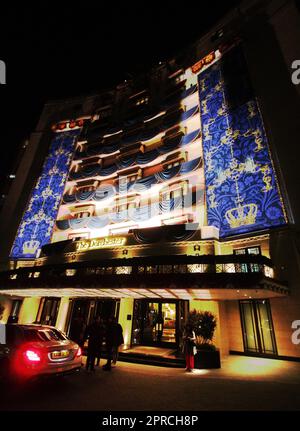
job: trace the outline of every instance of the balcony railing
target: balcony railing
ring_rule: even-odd
[[[274,271],[270,259],[259,255],[248,256],[234,255],[225,255],[217,256],[211,255],[197,256],[176,255],[172,256],[152,256],[136,258],[116,259],[107,259],[100,262],[78,262],[30,267],[20,268],[12,271],[8,271],[0,273],[0,281],[35,279],[50,279],[80,277],[99,276],[140,276],[178,274],[244,274],[244,275],[256,273],[269,278],[274,278]]]

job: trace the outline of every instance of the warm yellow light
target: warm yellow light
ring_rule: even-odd
[[[240,376],[249,377],[253,378],[263,376],[267,377],[270,376],[281,376],[283,368],[288,368],[289,362],[272,359],[261,358],[237,357],[231,356],[225,366],[227,372],[234,376]]]
[[[126,237],[106,237],[102,238],[95,238],[88,240],[83,240],[76,243],[76,250],[79,251],[85,251],[89,250],[105,248],[110,247],[114,247],[121,246],[125,245],[126,241]]]
[[[209,374],[210,372],[209,370],[203,369],[194,369],[192,373],[186,373],[187,376],[194,375],[194,376],[197,375],[202,375]]]
[[[129,348],[131,340],[132,323],[132,319],[128,321],[128,315],[133,315],[133,298],[123,298],[125,299],[121,299],[120,303],[119,318],[119,322],[121,325],[123,329],[123,333],[124,341],[123,349]]]
[[[40,297],[33,297],[29,298],[25,298],[23,301],[20,312],[19,317],[19,323],[24,324],[33,323],[36,319],[38,311],[40,301]]]

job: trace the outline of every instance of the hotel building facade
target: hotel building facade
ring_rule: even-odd
[[[292,359],[300,359],[300,345],[292,342],[293,322],[300,319],[299,212],[295,182],[297,169],[292,154],[299,137],[299,87],[291,81],[291,63],[295,59],[300,37],[299,12],[293,1],[252,1],[229,13],[217,26],[178,57],[158,64],[142,76],[95,95],[46,103],[36,130],[32,134],[1,213],[1,245],[0,302],[3,307],[2,322],[51,324],[69,333],[75,317],[82,316],[88,324],[96,314],[105,318],[115,314],[123,328],[125,348],[139,346],[178,347],[188,312],[193,309],[210,311],[218,318],[214,342],[223,357],[231,353]]]

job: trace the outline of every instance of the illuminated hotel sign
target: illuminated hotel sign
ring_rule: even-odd
[[[216,56],[215,57],[215,52],[212,52],[199,61],[192,66],[192,71],[193,73],[197,73],[205,66],[209,64],[214,60],[215,60]]]
[[[126,237],[108,237],[104,238],[97,238],[86,240],[79,241],[76,245],[76,251],[82,252],[83,251],[113,247],[125,245],[126,241]]]

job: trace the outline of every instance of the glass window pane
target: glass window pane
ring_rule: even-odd
[[[245,348],[245,350],[251,352],[259,352],[258,346],[256,329],[255,322],[254,311],[252,302],[248,301],[241,301],[242,321],[243,333]]]
[[[145,317],[144,322],[143,341],[146,343],[152,343],[157,341],[157,326],[159,319],[159,304],[155,302],[149,302],[147,305],[146,313]]]
[[[246,249],[236,249],[235,251],[234,249],[234,254],[238,255],[242,254],[242,255],[246,254]]]
[[[161,341],[164,342],[170,342],[175,343],[176,341],[176,304],[174,303],[163,303],[162,306],[163,327],[163,331]]]
[[[249,255],[250,254],[259,255],[260,253],[260,247],[252,247],[247,249]]]
[[[250,264],[250,271],[253,272],[260,272],[260,265],[255,263],[256,264]]]
[[[276,354],[276,350],[275,341],[272,324],[271,315],[269,304],[268,300],[258,300],[257,303],[257,309],[259,320],[260,334],[263,353]]]

